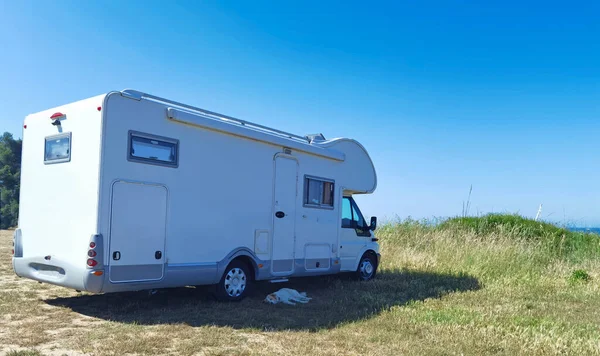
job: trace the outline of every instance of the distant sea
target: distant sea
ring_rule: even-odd
[[[600,228],[586,228],[572,227],[567,228],[572,231],[582,232],[586,232],[600,234]]]

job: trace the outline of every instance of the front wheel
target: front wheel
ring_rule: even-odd
[[[223,275],[216,289],[217,296],[220,300],[227,301],[240,301],[246,296],[252,282],[250,273],[248,268],[242,261],[232,261],[225,270]]]
[[[356,276],[359,280],[364,281],[372,280],[375,276],[377,271],[377,258],[374,254],[370,252],[366,252],[362,257],[360,261],[356,272]]]

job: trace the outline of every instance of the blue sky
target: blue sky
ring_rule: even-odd
[[[380,184],[375,194],[358,199],[365,216],[430,218],[458,215],[472,185],[472,212],[516,212],[533,217],[542,202],[544,219],[583,226],[600,225],[599,159],[600,101],[600,2],[555,2],[494,1],[477,3],[464,1],[372,2],[186,2],[130,1],[86,2],[64,1],[0,1],[0,129],[21,136],[22,119],[27,114],[112,90],[133,88],[300,134],[321,132],[328,138],[343,136],[358,139],[369,150],[377,169]]]

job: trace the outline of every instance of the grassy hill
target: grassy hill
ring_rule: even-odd
[[[403,221],[382,226],[376,231],[382,245],[383,260],[378,278],[371,282],[356,282],[337,277],[299,279],[286,285],[261,284],[250,298],[236,304],[215,303],[205,289],[183,288],[164,291],[149,299],[142,293],[89,295],[13,277],[9,262],[10,234],[0,233],[0,337],[0,350],[36,350],[40,353],[85,352],[99,354],[163,354],[167,353],[188,354],[292,355],[321,354],[325,355],[522,354],[600,354],[600,253],[600,236],[573,232],[551,225],[509,215],[490,215],[479,218],[455,218],[434,226],[416,221]],[[306,306],[271,306],[260,302],[266,294],[284,286],[307,292],[314,299]]]

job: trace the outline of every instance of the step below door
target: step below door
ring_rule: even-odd
[[[163,278],[165,255],[167,194],[166,186],[145,184],[120,181],[113,185],[110,241],[109,268],[110,281],[116,283],[135,282],[159,280]]]

